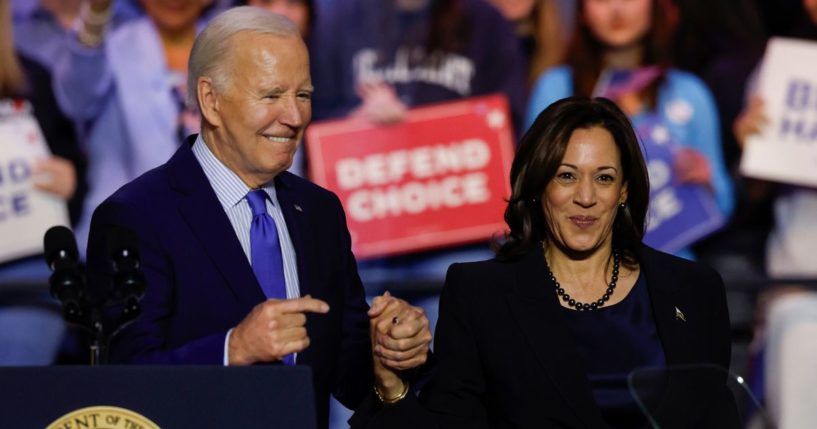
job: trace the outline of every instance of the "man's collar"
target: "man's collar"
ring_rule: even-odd
[[[205,143],[201,134],[199,134],[192,147],[192,151],[202,167],[207,178],[214,190],[219,201],[225,210],[230,209],[242,201],[251,189],[240,178],[237,174],[219,160]],[[275,181],[271,181],[260,188],[265,190],[274,204],[277,202],[275,187]]]

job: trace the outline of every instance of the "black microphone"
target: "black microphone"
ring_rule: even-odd
[[[46,261],[53,273],[49,278],[50,294],[62,303],[64,317],[68,322],[81,323],[84,317],[83,301],[85,297],[84,288],[84,278],[78,267],[78,252],[75,238],[71,230],[64,226],[54,226],[48,230],[44,236],[44,250]]]
[[[114,297],[123,303],[123,310],[120,322],[124,324],[135,319],[141,312],[141,306],[140,302],[145,292],[145,283],[144,276],[140,269],[138,245],[138,237],[132,230],[118,226],[109,226],[108,231],[108,237],[107,244],[114,271]]]

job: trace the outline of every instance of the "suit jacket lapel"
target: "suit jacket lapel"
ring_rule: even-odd
[[[309,237],[306,218],[308,214],[304,212],[304,204],[294,190],[291,181],[290,173],[285,172],[276,177],[276,195],[282,211],[293,246],[295,250],[300,292],[301,296],[315,292],[312,286],[310,272],[311,265],[309,261],[314,254],[312,247],[314,237]]]
[[[233,228],[216,195],[190,148],[190,140],[187,141],[168,162],[171,185],[178,193],[178,209],[214,265],[221,273],[224,281],[232,290],[238,301],[250,309],[265,299],[259,284],[235,234]]]
[[[652,249],[644,248],[641,253],[641,268],[645,274],[657,330],[663,347],[667,365],[677,365],[694,362],[694,340],[685,322],[676,318],[676,308],[684,302],[682,298],[683,292],[683,287],[678,277],[667,273],[665,269],[655,257]]]
[[[595,403],[585,369],[579,364],[580,360],[574,344],[566,326],[559,315],[561,310],[557,295],[553,291],[554,285],[548,280],[541,252],[533,251],[515,265],[515,288],[506,296],[519,328],[541,365],[548,378],[557,388],[577,417],[588,428],[605,427],[605,423]]]
[[[292,181],[291,173],[285,172],[278,175],[275,180],[276,188],[276,195],[286,222],[287,228],[295,251],[298,276],[299,290],[301,297],[311,293],[313,297],[326,300],[320,291],[316,291],[311,279],[311,268],[319,266],[310,261],[316,256],[313,244],[317,238],[310,235],[307,218],[310,207],[306,206],[295,190]],[[314,354],[315,347],[310,347],[299,353],[296,361],[302,365],[314,365],[319,358]],[[307,322],[306,327],[313,341],[320,336],[319,329],[316,325],[317,318],[312,315],[307,315]]]
[[[641,380],[642,385],[650,388],[643,391],[652,395],[641,399],[657,423],[674,427],[690,427],[701,411],[700,406],[709,401],[708,396],[713,391],[701,383],[702,374],[690,369],[672,370],[672,367],[683,367],[700,363],[700,357],[695,355],[699,347],[690,326],[686,322],[676,316],[676,311],[695,301],[685,296],[687,288],[682,279],[661,262],[658,254],[652,249],[644,247],[641,252],[642,269],[646,277],[656,326],[664,351],[668,371],[661,373],[655,372]],[[690,392],[697,392],[698,399],[691,401]]]

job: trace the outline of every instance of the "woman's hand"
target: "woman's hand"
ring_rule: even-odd
[[[37,162],[34,168],[33,181],[35,187],[41,190],[55,195],[67,200],[73,196],[76,190],[77,181],[75,168],[72,163],[63,158],[52,156]]]
[[[675,155],[674,164],[674,169],[678,182],[682,184],[698,184],[707,186],[711,185],[712,174],[709,161],[705,156],[695,149],[685,147],[678,150]]]
[[[381,81],[373,81],[369,82],[362,82],[357,85],[356,92],[363,101],[361,105],[351,112],[351,116],[363,117],[378,124],[391,124],[403,121],[406,115],[407,107],[398,97],[393,87],[390,85]]]
[[[764,103],[762,98],[754,94],[750,99],[749,103],[743,111],[737,117],[733,125],[733,132],[739,146],[743,148],[748,137],[752,135],[761,133],[763,129],[769,121],[764,111]]]

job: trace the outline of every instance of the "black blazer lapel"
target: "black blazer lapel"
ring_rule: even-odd
[[[594,429],[606,427],[600,412],[595,403],[585,369],[581,365],[575,346],[559,314],[561,310],[557,295],[553,291],[554,285],[549,281],[541,252],[535,251],[515,264],[515,287],[507,296],[508,303],[520,329],[541,365],[550,382],[554,384],[579,421],[583,423],[585,427]]]
[[[685,318],[684,309],[693,310],[694,298],[687,296],[692,285],[685,285],[683,275],[677,272],[679,266],[670,264],[668,257],[660,254],[652,249],[646,247],[641,250],[641,266],[646,279],[652,305],[654,318],[666,359],[667,370],[648,371],[640,377],[638,391],[647,396],[639,398],[655,420],[661,427],[672,428],[698,427],[695,421],[704,414],[706,408],[716,402],[720,378],[719,374],[705,369],[692,369],[692,365],[700,364],[699,346],[692,328]]]
[[[249,309],[262,302],[265,298],[229,220],[208,180],[190,148],[190,139],[176,153],[168,163],[168,172],[172,188],[177,191],[177,206],[180,213],[208,255],[214,265],[221,273],[224,281],[232,290],[238,301]]]
[[[686,327],[686,322],[678,318],[676,311],[684,307],[683,287],[682,280],[677,276],[667,271],[665,266],[656,257],[655,251],[645,247],[641,253],[641,268],[645,274],[657,330],[663,347],[667,365],[679,365],[694,362],[695,339],[692,332]]]

